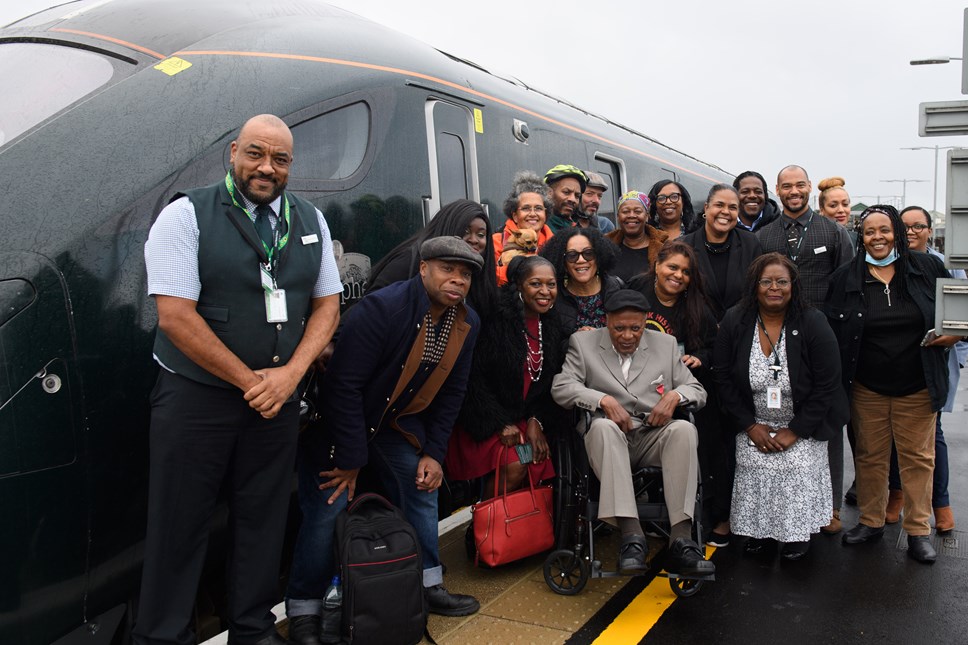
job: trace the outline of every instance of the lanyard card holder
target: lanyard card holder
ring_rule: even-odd
[[[284,289],[277,288],[267,265],[264,264],[260,266],[261,279],[264,291],[267,322],[272,323],[282,323],[288,321],[286,294]]]

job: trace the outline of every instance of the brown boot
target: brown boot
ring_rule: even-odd
[[[945,534],[951,532],[955,527],[955,523],[950,505],[944,507],[938,507],[934,508],[935,522],[936,532],[939,534]]]
[[[902,490],[889,490],[889,496],[885,518],[885,522],[889,524],[898,523],[903,506],[904,498]]]
[[[833,509],[833,516],[831,522],[827,525],[820,528],[820,531],[828,535],[833,535],[839,533],[842,529],[842,525],[840,519],[840,509]]]

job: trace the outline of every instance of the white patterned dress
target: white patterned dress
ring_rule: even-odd
[[[810,540],[810,535],[829,523],[832,517],[831,498],[832,494],[826,443],[812,439],[798,439],[787,451],[763,453],[751,445],[745,432],[739,432],[736,438],[736,469],[731,508],[731,529],[733,533],[758,538],[772,538],[782,542],[800,542]],[[757,330],[754,325],[750,362],[750,382],[753,394],[756,422],[774,428],[787,427],[793,416],[792,396],[786,357],[785,330],[776,347],[782,369],[777,380],[769,367],[775,363],[772,356],[766,357],[761,350]],[[767,388],[776,385],[781,388],[781,408],[767,407]]]

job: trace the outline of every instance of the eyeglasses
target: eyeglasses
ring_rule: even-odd
[[[654,199],[658,203],[664,203],[667,201],[674,203],[680,202],[681,194],[679,193],[673,193],[666,195],[659,195]]]
[[[756,281],[760,288],[769,289],[775,285],[778,289],[787,289],[792,285],[791,280],[783,278],[779,279],[768,279],[764,278]]]
[[[912,225],[905,225],[905,229],[908,231],[913,230],[918,233],[922,232],[930,227],[923,223],[916,223]]]
[[[525,213],[544,213],[546,210],[543,205],[538,205],[534,206],[523,206],[516,209],[520,212]]]
[[[592,248],[587,248],[581,251],[573,251],[575,250],[567,251],[564,255],[565,261],[569,263],[577,263],[579,256],[588,262],[595,260],[596,256],[595,250]]]

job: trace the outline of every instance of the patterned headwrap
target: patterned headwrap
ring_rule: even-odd
[[[638,200],[644,207],[647,212],[650,210],[650,201],[646,193],[644,193],[634,190],[631,191],[627,192],[620,197],[617,204],[616,209],[620,208],[622,204],[628,201]]]

